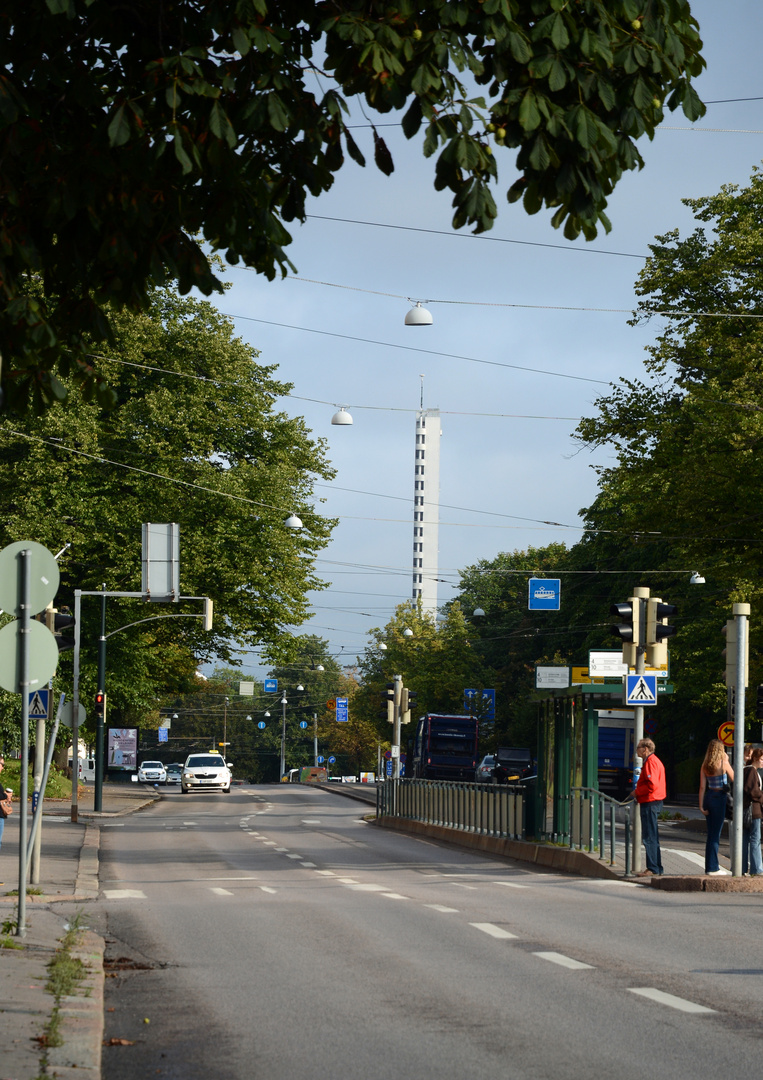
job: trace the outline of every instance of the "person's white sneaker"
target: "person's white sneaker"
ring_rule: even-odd
[[[723,868],[719,868],[718,870],[714,871],[707,872],[708,876],[730,875],[731,873],[730,871]]]

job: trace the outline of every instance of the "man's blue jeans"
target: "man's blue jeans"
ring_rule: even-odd
[[[663,871],[658,833],[658,816],[663,808],[663,800],[658,800],[639,804],[642,832],[642,840],[646,854],[646,869],[657,875],[662,875]]]

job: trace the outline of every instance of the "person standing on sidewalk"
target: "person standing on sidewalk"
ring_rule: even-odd
[[[743,810],[745,815],[749,807],[753,816],[749,828],[745,827],[743,818],[743,847],[742,870],[743,876],[749,872],[751,876],[763,876],[763,859],[761,855],[761,820],[763,816],[763,793],[758,770],[763,764],[763,749],[751,748],[749,763],[745,765],[743,785]]]
[[[6,798],[10,799],[12,793],[10,789],[4,788],[0,779],[0,803],[7,799]],[[1,847],[5,819],[5,815],[1,806],[0,808],[0,845]],[[1,753],[0,755],[0,773],[1,775],[4,767],[4,759]]]
[[[663,802],[666,797],[666,785],[664,765],[656,755],[654,742],[648,738],[644,738],[637,744],[636,753],[643,761],[641,772],[633,793],[639,807],[642,830],[642,840],[646,854],[646,869],[639,872],[636,876],[645,876],[662,875],[663,871],[658,831],[658,817],[663,807]]]
[[[705,873],[712,875],[726,875],[731,872],[719,866],[718,850],[726,809],[726,774],[733,783],[734,773],[724,746],[718,739],[712,739],[708,745],[700,771],[699,806],[706,818],[707,834],[705,857]]]

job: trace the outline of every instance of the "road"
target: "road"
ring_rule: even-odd
[[[89,913],[90,924],[107,937],[106,1038],[125,1042],[104,1049],[104,1080],[160,1075],[185,1080],[316,1080],[336,1071],[391,1079],[403,1075],[451,1080],[500,1074],[521,1080],[584,1080],[611,1075],[626,1080],[669,1072],[678,1080],[759,1065],[760,964],[754,935],[762,904],[757,895],[658,893],[641,884],[572,878],[378,829],[362,820],[363,804],[299,785],[237,787],[230,795],[167,793],[160,803],[102,830],[101,899]]]

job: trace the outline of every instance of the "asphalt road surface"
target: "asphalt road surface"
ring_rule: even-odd
[[[103,1080],[159,1076],[190,1080],[324,1080],[329,1074],[446,1080],[500,1076],[519,1080],[670,1077],[679,1080],[761,1068],[760,1004],[763,968],[756,928],[763,909],[758,895],[661,893],[639,884],[568,877],[382,830],[361,820],[365,806],[332,793],[291,784],[185,796],[171,789],[156,806],[102,828],[101,900],[87,910],[90,924],[107,938],[106,1038]]]

